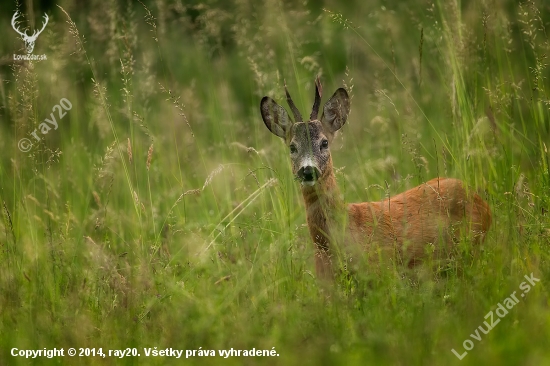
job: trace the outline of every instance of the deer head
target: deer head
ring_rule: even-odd
[[[35,42],[39,34],[43,31],[47,24],[49,19],[47,15],[48,14],[44,14],[44,19],[45,21],[40,31],[35,30],[32,35],[28,36],[26,32],[21,32],[18,28],[16,21],[20,14],[17,10],[12,19],[11,24],[13,28],[21,37],[25,44],[25,49],[28,54],[32,53],[34,48]]]
[[[304,186],[312,186],[326,175],[332,173],[332,162],[329,148],[337,131],[343,126],[347,119],[350,109],[349,97],[345,89],[339,88],[324,105],[322,117],[318,120],[318,111],[321,103],[322,89],[319,77],[316,82],[315,100],[309,121],[303,122],[299,111],[294,104],[285,86],[287,101],[296,121],[294,123],[284,108],[279,105],[272,99],[266,96],[261,101],[260,107],[263,120],[267,128],[275,135],[282,138],[289,148],[293,174]]]

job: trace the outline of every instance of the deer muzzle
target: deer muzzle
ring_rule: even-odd
[[[297,175],[299,179],[303,185],[312,186],[316,183],[317,180],[320,176],[320,171],[316,167],[309,165],[305,166],[304,166],[299,169]]]

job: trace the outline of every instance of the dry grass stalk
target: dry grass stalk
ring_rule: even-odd
[[[151,144],[148,151],[146,166],[147,167],[147,171],[149,171],[150,166],[152,158],[153,148],[153,144]]]
[[[127,151],[130,165],[131,163],[132,165],[132,156],[133,158],[132,151],[131,142],[129,138],[127,140],[128,142],[127,147]]]
[[[203,190],[212,182],[213,178],[217,175],[224,169],[224,165],[220,164],[218,167],[211,172],[205,181],[204,186],[203,184],[202,190]]]

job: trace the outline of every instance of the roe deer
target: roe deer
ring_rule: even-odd
[[[293,174],[301,183],[301,188],[306,208],[307,222],[310,234],[316,248],[315,262],[317,275],[325,278],[333,275],[332,258],[342,250],[357,250],[378,253],[377,249],[397,255],[406,264],[411,267],[420,262],[430,249],[439,258],[453,246],[462,233],[470,235],[475,243],[482,242],[491,223],[491,214],[489,206],[479,195],[468,191],[462,181],[450,178],[436,178],[400,194],[382,201],[345,204],[337,186],[330,150],[330,146],[336,133],[345,123],[350,110],[350,101],[345,89],[339,88],[324,105],[322,117],[318,119],[322,90],[318,77],[316,83],[315,99],[309,121],[304,122],[285,87],[287,101],[294,116],[294,123],[285,109],[267,96],[261,100],[260,108],[264,123],[271,132],[284,140],[289,149]]]

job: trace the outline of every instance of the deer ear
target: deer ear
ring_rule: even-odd
[[[345,89],[339,88],[325,104],[323,108],[323,114],[321,120],[322,124],[329,132],[333,133],[340,129],[346,122],[350,109],[350,104],[348,94]]]
[[[272,99],[266,96],[261,101],[260,107],[261,111],[262,118],[267,128],[274,134],[286,140],[288,134],[293,123],[285,109],[279,105]]]

